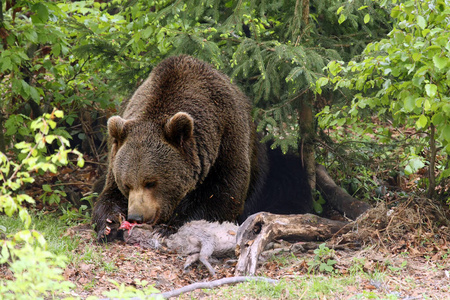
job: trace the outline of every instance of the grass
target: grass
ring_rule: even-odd
[[[368,279],[371,275],[364,273],[359,273],[347,276],[341,275],[309,275],[295,276],[281,279],[277,284],[272,284],[264,282],[248,283],[244,283],[234,286],[223,287],[219,289],[206,291],[212,298],[225,299],[241,299],[244,295],[250,299],[337,299],[346,298],[351,295],[353,299],[400,299],[396,293],[384,293],[379,290],[369,291],[362,290],[360,286],[361,279]],[[358,293],[354,292],[362,291]]]
[[[72,250],[76,249],[80,242],[81,241],[63,235],[69,226],[65,222],[60,219],[60,215],[53,213],[47,213],[39,211],[34,212],[30,210],[30,215],[32,220],[30,229],[38,231],[44,235],[47,242],[48,248],[49,251],[55,254],[69,254]],[[15,233],[21,230],[25,229],[21,220],[15,216],[11,217],[4,215],[0,215],[0,228],[3,228],[4,232],[7,236]]]
[[[65,213],[47,213],[39,211],[30,211],[30,215],[32,219],[31,224],[31,230],[35,230],[44,235],[47,243],[47,250],[57,255],[66,255],[71,263],[77,266],[82,262],[95,265],[99,271],[114,272],[117,268],[113,261],[104,261],[99,248],[87,245],[84,252],[76,255],[72,250],[77,249],[81,242],[78,238],[74,238],[69,236],[65,236],[67,229],[75,224],[70,219],[72,215]],[[5,215],[0,215],[0,232],[2,232],[7,236],[11,235],[21,230],[25,229],[21,220],[16,217],[9,217]],[[79,215],[74,216],[79,218]],[[107,245],[102,246],[107,248]]]
[[[222,299],[241,299],[244,294],[247,298],[266,299],[324,299],[342,293],[345,287],[350,284],[354,284],[354,279],[347,277],[326,276],[316,275],[306,275],[304,276],[296,276],[282,279],[276,284],[272,284],[264,282],[248,283],[244,283],[234,286],[224,287],[219,290],[210,291],[210,293],[218,296]]]

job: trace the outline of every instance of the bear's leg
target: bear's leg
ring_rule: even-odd
[[[127,216],[127,204],[128,200],[122,194],[119,190],[113,178],[108,174],[104,190],[100,195],[94,206],[92,220],[98,235],[97,234],[98,241],[104,241],[108,242],[117,239],[123,239],[123,232],[118,230],[120,223],[120,215]]]

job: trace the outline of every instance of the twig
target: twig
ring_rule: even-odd
[[[215,287],[227,284],[232,284],[250,281],[262,281],[274,284],[279,281],[272,279],[263,277],[243,276],[237,276],[235,277],[229,277],[207,282],[199,282],[185,286],[181,288],[166,292],[158,294],[154,294],[150,295],[156,297],[161,296],[166,299],[178,296],[184,293],[192,292],[197,289],[211,289]]]
[[[106,166],[109,164],[105,163],[97,162],[95,161],[85,160],[84,162],[86,163],[99,165]],[[69,160],[73,163],[75,162],[76,164],[77,160],[73,160],[75,159],[71,160]]]
[[[92,186],[94,185],[92,184],[81,182],[67,182],[65,183],[60,183],[48,185],[51,187],[62,186],[79,185]]]

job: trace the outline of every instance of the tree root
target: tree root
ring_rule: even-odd
[[[279,239],[290,241],[310,241],[325,240],[330,238],[339,231],[343,233],[347,232],[351,228],[342,228],[348,223],[322,218],[312,214],[296,215],[279,215],[262,212],[250,216],[240,227],[237,234],[237,246],[236,251],[239,258],[235,271],[236,276],[246,274],[251,275],[255,274],[260,254],[268,243],[274,240]]]

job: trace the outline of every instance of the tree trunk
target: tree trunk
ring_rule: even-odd
[[[308,34],[306,31],[309,24],[309,14],[310,0],[302,0],[302,18],[303,32],[304,34]]]
[[[312,190],[315,190],[316,186],[315,154],[314,143],[315,137],[314,124],[314,120],[312,106],[312,95],[309,93],[307,93],[306,97],[300,100],[299,115],[299,121],[298,119],[300,135],[299,147],[298,151],[299,151],[302,162],[302,167],[306,170],[309,184]]]
[[[436,185],[435,170],[436,149],[435,136],[435,128],[434,124],[431,123],[430,128],[430,154],[429,175],[429,184],[427,194],[428,198],[432,199],[434,197]]]
[[[363,202],[356,199],[350,195],[343,189],[335,184],[333,180],[329,175],[326,170],[324,166],[317,164],[316,171],[317,189],[321,192],[324,197],[330,204],[334,208],[342,214],[347,217],[353,220],[372,207],[367,203]]]
[[[299,151],[302,161],[303,166],[307,173],[309,184],[312,190],[315,190],[316,184],[315,155],[314,142],[315,138],[313,104],[313,95],[309,92],[300,100],[299,115],[299,122],[300,136],[301,138],[299,146]],[[307,36],[308,34],[307,30],[309,23],[309,0],[301,0],[301,15],[302,35]],[[298,8],[298,0],[296,3],[296,11]]]
[[[2,109],[0,106],[0,152],[5,152],[6,150],[6,144],[4,134],[4,119]]]
[[[283,239],[289,241],[315,241],[328,239],[342,229],[343,234],[351,228],[345,229],[342,228],[348,223],[322,218],[312,214],[296,215],[278,215],[265,212],[261,212],[248,217],[246,221],[240,226],[237,235],[237,246],[236,251],[239,256],[235,271],[236,276],[245,274],[250,275],[254,275],[257,267],[259,256],[269,242],[279,239]]]

